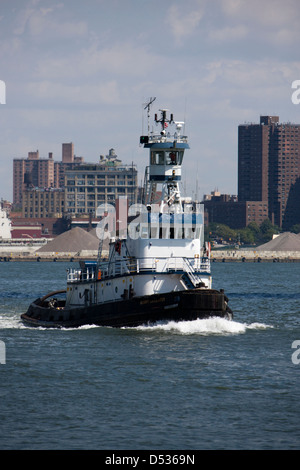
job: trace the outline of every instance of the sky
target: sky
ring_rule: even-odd
[[[54,159],[60,161],[62,154],[62,143],[73,142],[76,156],[83,156],[86,162],[96,162],[112,148],[125,164],[135,163],[139,171],[139,184],[143,181],[145,167],[148,163],[148,150],[139,145],[139,136],[146,133],[147,122],[144,108],[150,97],[156,97],[151,109],[152,114],[163,108],[173,113],[175,120],[185,121],[185,132],[189,138],[190,150],[186,151],[182,174],[186,195],[201,197],[215,190],[228,194],[237,194],[237,163],[238,125],[247,122],[259,122],[260,115],[278,115],[281,122],[300,123],[300,105],[292,103],[292,82],[300,79],[300,0],[171,0],[41,0],[0,0],[0,78],[5,84],[5,104],[0,103],[0,198],[12,201],[12,171],[14,158],[27,158],[28,152],[38,150],[41,158],[47,158],[51,151]]]

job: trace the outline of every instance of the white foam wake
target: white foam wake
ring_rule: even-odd
[[[159,322],[153,325],[145,325],[132,328],[123,328],[126,329],[132,329],[140,331],[159,331],[189,335],[195,334],[202,335],[226,335],[243,334],[248,330],[255,330],[272,328],[272,326],[257,322],[248,324],[217,317],[213,317],[208,319],[199,319],[191,321],[183,321],[177,322],[173,321],[163,322]],[[15,329],[30,328],[22,323],[19,315],[0,315],[0,330],[9,329]],[[84,325],[76,328],[63,328],[60,330],[82,330],[94,328],[100,328],[95,325]],[[47,330],[47,328],[39,327],[37,328]]]
[[[42,330],[49,331],[49,328],[38,326],[40,327],[34,327],[23,324],[19,314],[17,315],[7,315],[3,314],[5,315],[0,315],[0,332],[1,330],[10,329],[27,329]],[[100,328],[96,325],[83,325],[83,326],[71,328],[61,328],[58,330],[62,331],[81,330],[96,328]]]
[[[206,319],[199,319],[191,321],[182,321],[178,322],[170,321],[166,323],[159,323],[149,326],[140,326],[135,329],[149,331],[154,330],[154,331],[158,330],[168,332],[173,332],[188,335],[192,334],[207,335],[221,335],[244,334],[249,329],[262,329],[273,328],[269,325],[258,323],[247,324],[216,317]]]
[[[9,314],[7,315],[3,314],[5,315],[0,315],[0,330],[9,329],[18,329],[27,328],[23,324],[20,319],[20,315],[17,315],[19,316]]]

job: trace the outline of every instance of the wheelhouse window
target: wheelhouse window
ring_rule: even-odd
[[[165,151],[152,151],[151,154],[151,164],[154,165],[180,165],[182,164],[183,156],[183,151],[179,150],[170,149],[170,150],[163,152]]]
[[[164,165],[164,152],[162,151],[152,151],[151,154],[151,164],[154,165]]]

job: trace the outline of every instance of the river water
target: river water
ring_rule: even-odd
[[[23,326],[19,318],[32,300],[52,290],[65,287],[66,270],[73,263],[0,263],[0,402],[0,449],[77,449],[82,450],[99,449],[147,449],[198,450],[205,449],[299,449],[300,445],[300,263],[212,263],[213,287],[224,288],[234,312],[234,320],[213,319],[161,324],[136,328],[117,329],[92,326],[69,330],[36,329]]]

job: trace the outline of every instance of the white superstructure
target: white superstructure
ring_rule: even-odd
[[[11,239],[11,223],[10,219],[8,219],[6,211],[4,211],[0,206],[0,239]]]

